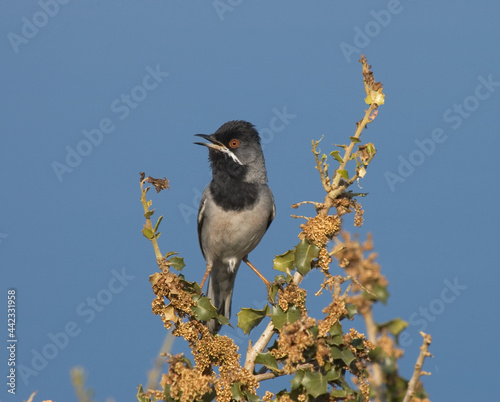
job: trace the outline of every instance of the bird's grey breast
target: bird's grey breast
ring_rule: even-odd
[[[225,209],[216,203],[211,196],[209,191],[205,190],[204,196],[205,201],[202,207],[202,215],[203,223],[200,229],[200,242],[206,258],[212,262],[220,261],[225,263],[235,258],[240,260],[254,249],[262,238],[266,231],[274,210],[274,203],[270,189],[267,185],[262,185],[259,191],[259,195],[255,203],[249,207],[238,210]]]

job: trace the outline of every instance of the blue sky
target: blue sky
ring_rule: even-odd
[[[38,389],[37,401],[52,399],[59,402],[75,400],[68,373],[73,366],[84,366],[97,401],[133,401],[137,385],[144,382],[166,333],[159,319],[151,314],[152,293],[147,277],[156,271],[153,249],[141,233],[143,222],[138,180],[140,171],[170,180],[171,190],[151,195],[157,212],[164,215],[160,244],[163,252],[176,251],[185,258],[187,279],[200,281],[205,267],[197,242],[196,215],[200,194],[210,179],[206,150],[192,144],[195,133],[211,133],[227,120],[244,119],[256,125],[262,135],[270,185],[276,199],[277,217],[250,260],[270,276],[273,257],[295,246],[300,222],[290,217],[291,203],[324,198],[310,149],[310,141],[324,136],[321,149],[331,152],[334,143],[345,143],[365,109],[359,54],[364,53],[385,90],[386,103],[362,138],[375,144],[378,152],[361,186],[370,195],[363,199],[365,226],[355,231],[363,238],[372,231],[379,262],[390,283],[389,305],[375,308],[375,319],[381,322],[397,316],[410,321],[400,370],[409,378],[421,343],[419,329],[432,334],[434,359],[425,361],[425,369],[433,374],[424,381],[432,400],[476,400],[496,397],[495,370],[499,356],[491,336],[500,330],[497,319],[499,273],[497,258],[499,213],[496,209],[499,192],[496,161],[500,144],[497,117],[500,104],[499,2],[440,1],[260,2],[222,0],[214,2],[121,1],[7,1],[0,4],[0,51],[2,55],[0,82],[2,207],[0,211],[0,249],[3,301],[9,289],[17,290],[17,364],[32,369],[23,378],[18,374],[15,398],[7,393],[5,382],[0,391],[1,401],[20,401]],[[232,324],[239,307],[262,305],[266,292],[254,274],[242,266],[236,282]],[[225,329],[245,351],[249,339],[239,331]],[[8,373],[6,348],[1,349],[2,374]],[[314,277],[303,284],[312,292],[318,288]],[[176,340],[173,352],[186,352],[185,346]],[[299,213],[313,214],[306,205]],[[310,300],[311,311],[321,306]],[[349,216],[345,228],[353,229]],[[45,362],[37,354],[51,356]],[[5,307],[2,322],[7,323]]]

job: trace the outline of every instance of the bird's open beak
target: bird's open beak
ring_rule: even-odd
[[[195,142],[193,143],[195,144],[205,146],[209,148],[226,154],[232,158],[234,162],[238,163],[238,164],[242,165],[241,161],[240,161],[234,153],[222,143],[212,138],[211,135],[203,134],[195,134],[195,136],[198,136],[203,138],[209,141],[209,143]]]

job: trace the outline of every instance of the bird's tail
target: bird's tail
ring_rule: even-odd
[[[231,272],[224,266],[213,266],[208,283],[207,295],[211,300],[219,315],[222,315],[229,319],[231,314],[231,304],[234,285],[236,274],[238,267]],[[212,335],[216,333],[220,330],[221,326],[220,322],[216,319],[211,319],[206,323]]]

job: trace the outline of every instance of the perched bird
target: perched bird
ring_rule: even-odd
[[[209,148],[209,157],[212,173],[212,180],[203,192],[198,213],[198,234],[201,251],[206,261],[206,272],[201,284],[202,288],[208,274],[209,278],[207,295],[220,314],[229,318],[231,313],[231,301],[236,273],[242,260],[250,266],[268,284],[266,280],[247,259],[248,254],[258,245],[275,216],[275,207],[273,195],[267,184],[267,174],[259,136],[253,125],[245,121],[229,121],[221,126],[213,135],[196,134],[210,142],[206,143],[195,142]],[[217,333],[221,326],[218,320],[212,319],[207,324],[211,333]]]

